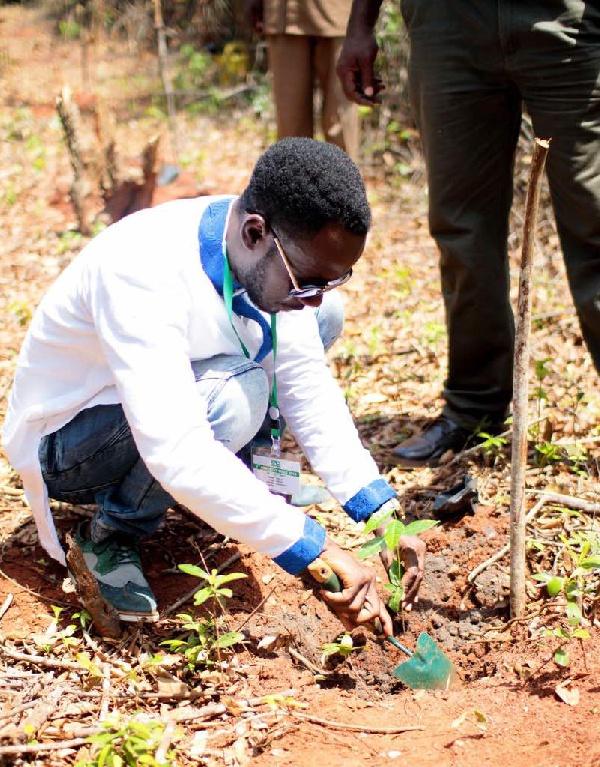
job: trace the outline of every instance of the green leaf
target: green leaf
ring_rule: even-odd
[[[103,767],[111,751],[111,745],[107,743],[101,750],[99,754],[97,759],[97,763],[98,767]]]
[[[177,567],[182,571],[187,574],[206,580],[210,577],[208,573],[204,570],[201,567],[189,564],[182,564]]]
[[[194,604],[198,606],[204,603],[208,599],[212,596],[213,591],[210,587],[206,587],[197,591],[194,595]]]
[[[403,599],[404,593],[404,588],[401,586],[394,589],[387,604],[390,610],[395,613],[398,613]]]
[[[243,634],[239,632],[227,632],[222,634],[215,643],[214,646],[220,648],[226,648],[242,642],[244,638]]]
[[[357,555],[360,560],[365,559],[378,553],[385,545],[385,540],[381,537],[376,537],[362,545],[358,551]]]
[[[582,618],[582,614],[581,609],[578,603],[569,601],[566,609],[568,621],[571,626],[576,626],[581,622]]]
[[[533,579],[544,583],[548,583],[554,576],[551,575],[547,573],[537,573],[532,576]]]
[[[379,509],[369,518],[365,525],[364,532],[366,534],[372,532],[393,516],[395,510],[391,509]]]
[[[594,555],[583,559],[580,563],[580,567],[587,569],[600,569],[600,555]]]
[[[399,586],[401,582],[403,571],[402,565],[399,559],[394,559],[388,571],[388,574],[390,582],[393,586]]]
[[[415,520],[407,525],[404,530],[403,535],[418,535],[423,532],[434,527],[439,524],[437,520]]]
[[[568,653],[562,648],[558,648],[554,654],[554,659],[556,663],[560,666],[565,667],[569,666],[570,660]]]
[[[566,583],[565,589],[565,594],[568,600],[573,601],[581,596],[581,592],[578,585],[576,581],[571,580]]]
[[[561,592],[564,586],[565,578],[558,576],[553,576],[546,584],[547,592],[552,598]]]
[[[248,577],[247,574],[239,573],[231,573],[233,574],[220,575],[215,578],[215,587],[219,587],[226,583],[236,580],[240,579],[244,579]]]
[[[398,520],[392,520],[387,527],[384,536],[383,535],[385,543],[392,553],[396,550],[400,537],[405,533],[405,525]]]
[[[573,638],[582,639],[590,639],[591,635],[590,634],[587,630],[580,628],[576,628],[572,633]]]

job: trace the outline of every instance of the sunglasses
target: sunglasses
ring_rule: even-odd
[[[295,277],[288,259],[277,236],[274,234],[273,239],[278,252],[282,260],[291,281],[294,287],[289,292],[288,296],[292,298],[304,299],[308,299],[320,296],[324,293],[340,286],[347,282],[352,275],[352,268],[338,278],[330,281],[326,281],[322,284],[316,285],[306,285],[301,287]]]

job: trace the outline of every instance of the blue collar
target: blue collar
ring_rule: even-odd
[[[203,269],[219,295],[223,297],[224,263],[224,246],[225,228],[230,207],[237,198],[232,196],[219,199],[209,203],[202,215],[198,232],[200,257]],[[260,325],[263,335],[261,346],[255,358],[255,362],[261,362],[273,349],[271,329],[265,318],[243,293],[234,296],[233,311],[241,316],[249,317]],[[234,280],[234,290],[238,291],[243,287]]]

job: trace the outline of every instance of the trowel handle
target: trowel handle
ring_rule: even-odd
[[[312,577],[320,584],[323,589],[332,592],[339,592],[343,590],[342,584],[337,574],[332,570],[330,566],[321,559],[317,557],[307,568]],[[414,654],[393,636],[385,635],[385,639],[398,649],[405,653],[409,657]],[[375,618],[371,625],[375,633],[381,636],[384,635],[382,624],[379,618]]]
[[[343,586],[338,576],[325,561],[318,557],[306,568],[317,583],[325,590],[335,593],[343,591]]]

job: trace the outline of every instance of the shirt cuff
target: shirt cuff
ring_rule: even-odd
[[[368,518],[387,501],[398,496],[390,485],[384,479],[379,478],[363,488],[351,498],[343,507],[347,514],[356,522],[364,521]]]
[[[275,563],[290,574],[296,575],[301,572],[320,555],[323,550],[325,539],[325,529],[312,518],[306,515],[304,526],[303,537],[281,554],[274,558]]]

